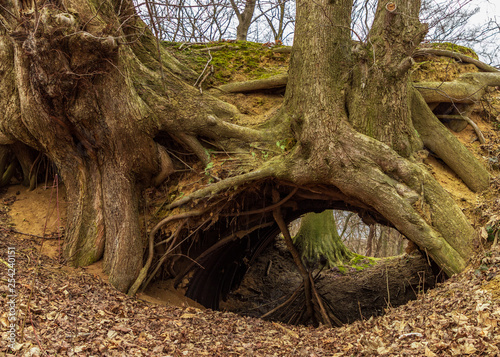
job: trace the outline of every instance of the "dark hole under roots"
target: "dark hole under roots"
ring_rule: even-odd
[[[164,241],[169,237],[181,243],[176,254],[179,258],[171,266],[170,273],[165,269],[157,275],[169,275],[174,278],[172,285],[185,291],[185,295],[206,307],[216,310],[228,310],[243,315],[262,317],[287,323],[316,325],[324,321],[342,324],[383,314],[387,308],[405,304],[435,285],[439,272],[433,272],[429,257],[422,255],[417,248],[408,254],[396,253],[394,258],[375,260],[357,255],[358,263],[354,268],[348,264],[339,268],[324,269],[319,273],[320,264],[315,262],[307,264],[297,263],[301,258],[292,258],[289,244],[279,237],[285,226],[310,212],[319,213],[331,210],[356,214],[360,223],[370,228],[376,225],[390,229],[391,224],[385,217],[365,207],[357,207],[335,196],[323,196],[316,193],[330,188],[318,188],[298,187],[271,180],[263,180],[241,188],[223,199],[212,198],[212,206],[208,206],[210,215],[202,216],[184,225],[180,233],[167,233],[171,236],[157,237],[157,242]]]
[[[362,270],[351,268],[341,272],[335,268],[314,271],[316,287],[326,305],[342,323],[351,323],[357,320],[383,315],[388,307],[396,307],[407,303],[434,286],[444,275],[438,271],[436,275],[426,258],[416,249],[413,253],[378,261],[375,265]],[[238,288],[230,292],[225,300],[220,302],[220,309],[234,312],[244,316],[260,317],[282,304],[301,286],[301,277],[283,243],[277,240],[264,251],[249,269]],[[304,310],[304,294],[300,294],[293,301],[268,317],[271,320],[295,324],[303,324],[299,317]]]

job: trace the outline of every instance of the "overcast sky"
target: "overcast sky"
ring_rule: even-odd
[[[500,0],[477,0],[473,6],[480,7],[480,12],[472,17],[471,20],[474,24],[482,24],[487,22],[490,20],[495,20],[500,24]],[[500,30],[498,35],[489,39],[489,40],[482,44],[485,48],[497,49],[496,58],[493,64],[498,67],[500,64],[500,53],[498,52],[498,48],[500,44]]]

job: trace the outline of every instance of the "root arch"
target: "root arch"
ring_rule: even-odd
[[[322,185],[299,185],[269,176],[261,178],[259,174],[255,174],[256,179],[252,181],[246,175],[224,180],[216,184],[217,189],[203,189],[170,204],[168,208],[173,210],[171,215],[156,225],[149,236],[149,249],[148,262],[141,273],[142,280],[138,279],[128,294],[134,294],[144,281],[149,282],[157,276],[168,274],[174,279],[174,285],[186,288],[186,295],[207,307],[218,309],[220,301],[226,298],[230,291],[237,287],[250,267],[267,246],[271,244],[279,233],[287,234],[287,225],[304,214],[332,209],[356,212],[367,225],[378,223],[397,228],[393,223],[371,206],[354,197],[345,194],[334,186]],[[304,296],[305,313],[300,317],[304,321],[319,322],[330,326],[341,324],[335,314],[322,299],[315,286],[314,279],[301,263],[299,259],[295,261],[303,279],[302,286],[297,288],[296,295]],[[426,241],[416,241],[417,245],[430,252],[430,256],[447,243],[443,240],[430,243]],[[179,219],[185,219],[187,223],[180,230],[165,225]],[[150,269],[154,260],[166,264],[162,269]],[[450,276],[457,267],[446,268],[446,263],[438,260]],[[158,240],[166,246],[161,253],[156,252]],[[171,241],[181,242],[175,251],[171,249]],[[443,239],[431,234],[429,238]],[[459,254],[458,259],[464,261]],[[175,267],[167,270],[167,266]],[[293,245],[288,248],[293,251]]]

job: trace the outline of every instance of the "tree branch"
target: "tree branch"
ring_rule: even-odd
[[[499,70],[494,67],[466,55],[459,53],[451,51],[438,49],[424,48],[416,51],[413,55],[413,57],[425,56],[432,55],[443,56],[453,58],[460,61],[473,64],[480,69],[487,72],[498,72]]]

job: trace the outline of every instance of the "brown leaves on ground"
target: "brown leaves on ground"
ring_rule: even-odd
[[[123,295],[84,269],[67,269],[45,256],[40,256],[40,265],[37,272],[38,242],[35,238],[24,240],[3,232],[0,247],[2,259],[6,260],[8,246],[16,246],[16,285],[17,293],[16,308],[20,327],[25,321],[23,341],[17,331],[17,343],[13,351],[8,349],[6,341],[8,322],[6,309],[1,313],[2,339],[0,354],[8,356],[274,356],[433,356],[494,355],[499,353],[500,337],[499,331],[500,307],[491,294],[499,295],[500,252],[496,250],[487,253],[473,267],[405,306],[389,310],[385,316],[355,323],[337,329],[289,326],[223,312],[152,305]],[[8,306],[7,271],[2,263],[0,293],[1,306]],[[31,300],[27,309],[30,292],[33,288]]]

